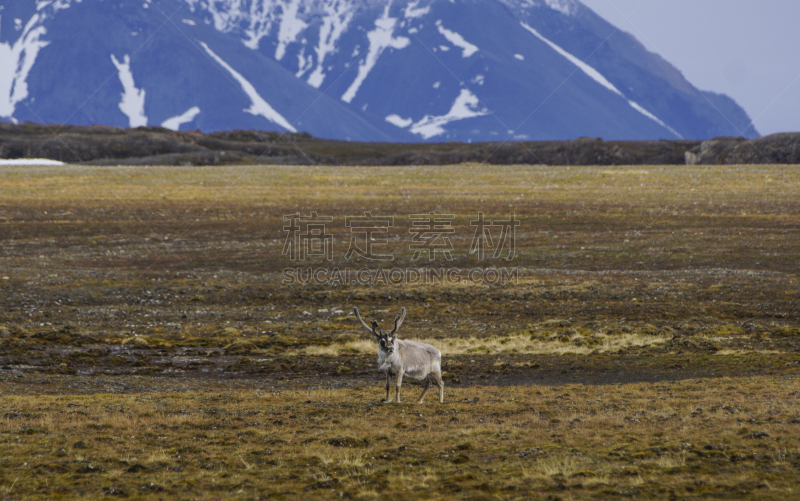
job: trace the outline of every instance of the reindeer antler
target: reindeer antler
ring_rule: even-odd
[[[402,324],[404,320],[406,315],[406,311],[404,307],[401,310],[400,315],[399,315],[395,318],[395,322],[393,330],[391,331],[389,335],[393,336],[398,329]]]
[[[357,307],[354,307],[354,313],[356,317],[365,328],[376,337],[379,338],[380,336],[378,333],[378,326],[375,320],[372,321],[372,327],[369,326],[361,317],[358,311]]]

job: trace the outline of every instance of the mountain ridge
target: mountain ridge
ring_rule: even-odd
[[[207,131],[238,129],[305,131],[317,137],[359,141],[483,141],[572,139],[585,136],[607,139],[703,139],[720,136],[758,137],[745,112],[729,97],[695,89],[678,70],[576,0],[419,0],[386,3],[366,0],[43,0],[35,4],[10,4],[0,9],[0,59],[10,62],[0,74],[0,120],[124,126],[156,125]]]

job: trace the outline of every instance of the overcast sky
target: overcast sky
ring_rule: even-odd
[[[612,24],[632,34],[651,51],[656,52],[682,71],[686,78],[699,89],[728,94],[744,108],[762,135],[778,132],[800,131],[800,0],[580,0]]]

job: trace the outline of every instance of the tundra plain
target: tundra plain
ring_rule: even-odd
[[[207,167],[1,167],[0,180],[0,493],[6,499],[332,499],[787,499],[800,493],[800,334],[798,272],[800,249],[800,171],[793,165],[577,167],[463,165],[392,167],[228,166]],[[446,403],[413,404],[420,388],[405,382],[403,404],[382,404],[384,376],[376,371],[375,345],[350,313],[353,305],[388,331],[401,306],[409,310],[400,336],[436,345],[442,352]],[[363,222],[372,220],[371,253],[392,258],[370,262],[349,249],[367,249]],[[287,243],[296,235],[312,239],[303,261]],[[346,270],[363,270],[368,283],[347,282]],[[494,246],[480,259],[475,230]],[[519,221],[512,239],[502,239],[503,221]],[[434,257],[415,251],[436,241]],[[437,228],[425,226],[432,214],[440,219]],[[408,269],[434,277],[426,283]],[[486,270],[502,270],[507,281]]]

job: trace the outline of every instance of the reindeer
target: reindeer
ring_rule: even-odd
[[[416,381],[423,381],[424,388],[417,403],[421,405],[426,394],[434,383],[438,386],[440,403],[444,402],[444,385],[441,374],[441,352],[436,348],[427,344],[398,339],[397,331],[404,321],[406,313],[405,308],[401,308],[400,314],[395,319],[394,327],[390,333],[385,334],[378,328],[378,324],[374,319],[369,326],[361,317],[356,307],[353,312],[361,324],[378,340],[378,369],[386,373],[386,396],[385,403],[391,403],[390,394],[391,375],[396,375],[396,402],[400,403],[400,390],[404,375]]]

